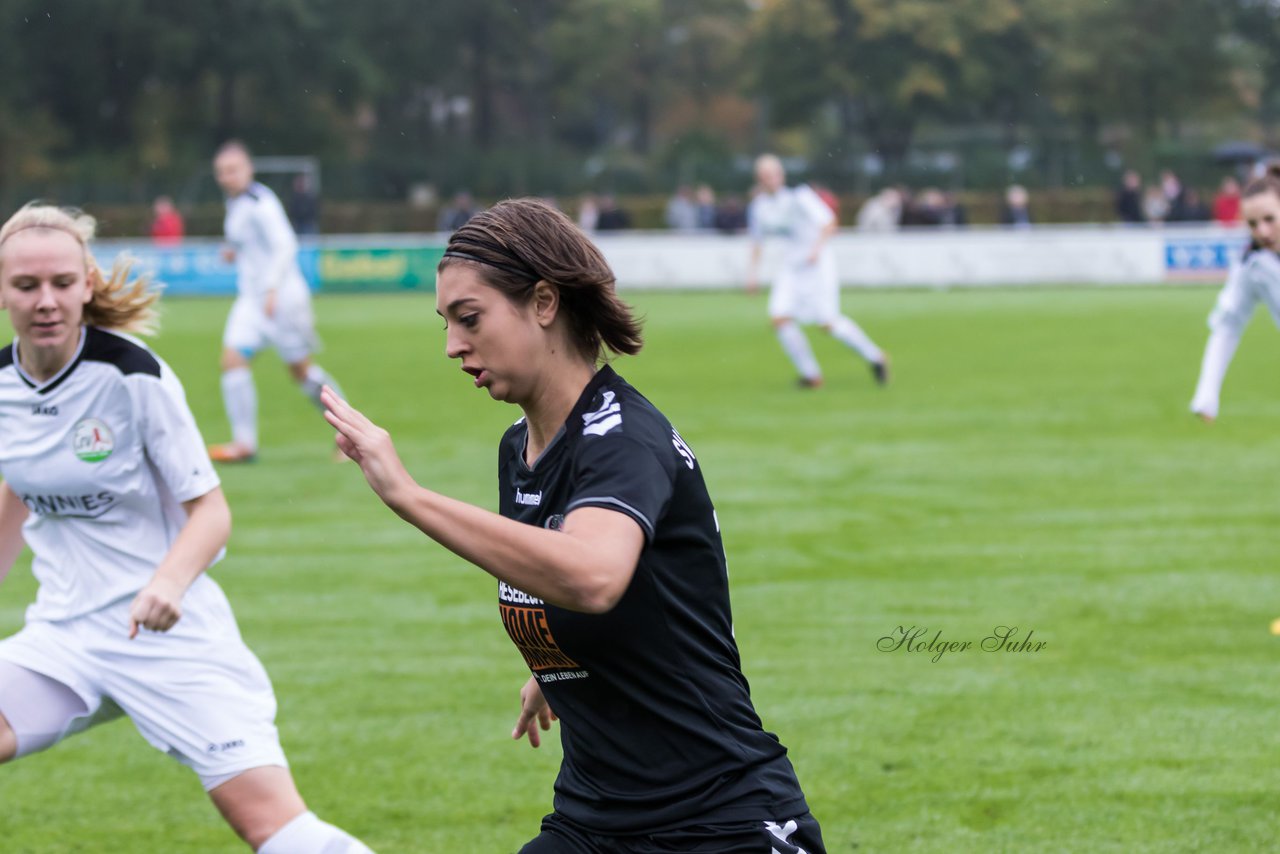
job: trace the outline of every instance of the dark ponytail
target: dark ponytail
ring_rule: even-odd
[[[525,198],[503,201],[478,214],[452,234],[438,272],[460,264],[471,265],[482,280],[518,305],[528,305],[538,281],[544,281],[556,288],[572,341],[581,354],[594,364],[606,349],[614,353],[635,355],[643,345],[640,325],[629,306],[616,296],[616,279],[599,250],[567,216],[541,200]]]

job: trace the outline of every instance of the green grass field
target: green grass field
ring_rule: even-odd
[[[729,558],[738,641],[760,714],[788,747],[831,852],[1256,851],[1273,849],[1280,775],[1275,662],[1280,640],[1267,630],[1280,608],[1276,579],[1277,461],[1280,457],[1280,338],[1264,319],[1246,336],[1226,385],[1222,420],[1209,428],[1187,415],[1213,292],[1197,288],[847,292],[844,305],[894,356],[895,382],[881,391],[854,356],[829,339],[814,340],[828,380],[823,390],[800,392],[765,321],[763,298],[715,294],[629,294],[647,319],[647,351],[617,368],[664,410],[698,454],[718,508]],[[356,466],[330,462],[330,433],[269,354],[257,366],[265,447],[258,465],[223,470],[236,524],[227,560],[213,570],[234,604],[244,634],[274,678],[283,741],[308,804],[383,852],[513,852],[534,835],[551,802],[559,741],[535,751],[509,740],[526,671],[497,619],[495,583],[391,516],[367,489]],[[519,412],[491,401],[443,356],[443,333],[429,296],[326,297],[316,303],[330,367],[358,406],[389,430],[421,484],[493,508],[497,439]],[[115,722],[0,770],[0,852],[240,851],[189,772],[148,747],[128,722]],[[225,440],[215,361],[227,302],[170,300],[157,348],[180,373],[207,440]],[[34,588],[24,558],[0,591],[0,635],[17,629]],[[975,647],[945,654],[878,650],[877,641],[909,626]],[[1048,644],[1038,652],[982,652],[977,646],[1000,625]]]

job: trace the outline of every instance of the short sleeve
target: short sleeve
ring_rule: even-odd
[[[804,212],[806,218],[823,227],[834,221],[835,216],[830,208],[812,188],[807,185],[803,185],[796,188],[795,197]]]
[[[763,240],[763,229],[760,220],[759,208],[761,203],[758,197],[750,202],[747,209],[747,232],[750,239],[755,242],[759,242]]]
[[[622,434],[585,437],[576,456],[575,474],[570,496],[565,509],[566,514],[579,507],[592,506],[615,510],[633,518],[643,529],[647,541],[652,541],[658,521],[662,518],[673,493],[676,471],[673,458],[664,459],[648,445]]]
[[[163,362],[160,377],[138,376],[135,380],[135,398],[140,408],[144,447],[146,454],[177,501],[186,502],[206,494],[220,485],[220,480],[210,460],[202,437],[187,403],[181,382]]]

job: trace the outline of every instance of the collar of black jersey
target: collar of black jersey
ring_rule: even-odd
[[[619,378],[617,374],[608,363],[599,368],[585,387],[566,420],[566,430],[570,424],[576,424],[588,407],[601,387]]]

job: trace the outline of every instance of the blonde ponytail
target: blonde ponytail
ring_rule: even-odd
[[[17,232],[32,229],[60,231],[73,236],[80,244],[84,252],[87,279],[92,289],[92,296],[84,311],[84,322],[101,328],[145,335],[154,334],[158,327],[158,317],[155,305],[159,297],[159,291],[152,288],[148,277],[140,276],[130,281],[131,261],[125,258],[117,258],[109,276],[105,275],[88,247],[96,232],[96,222],[93,217],[77,209],[32,202],[19,209],[0,229],[0,268],[3,264],[3,246]]]

